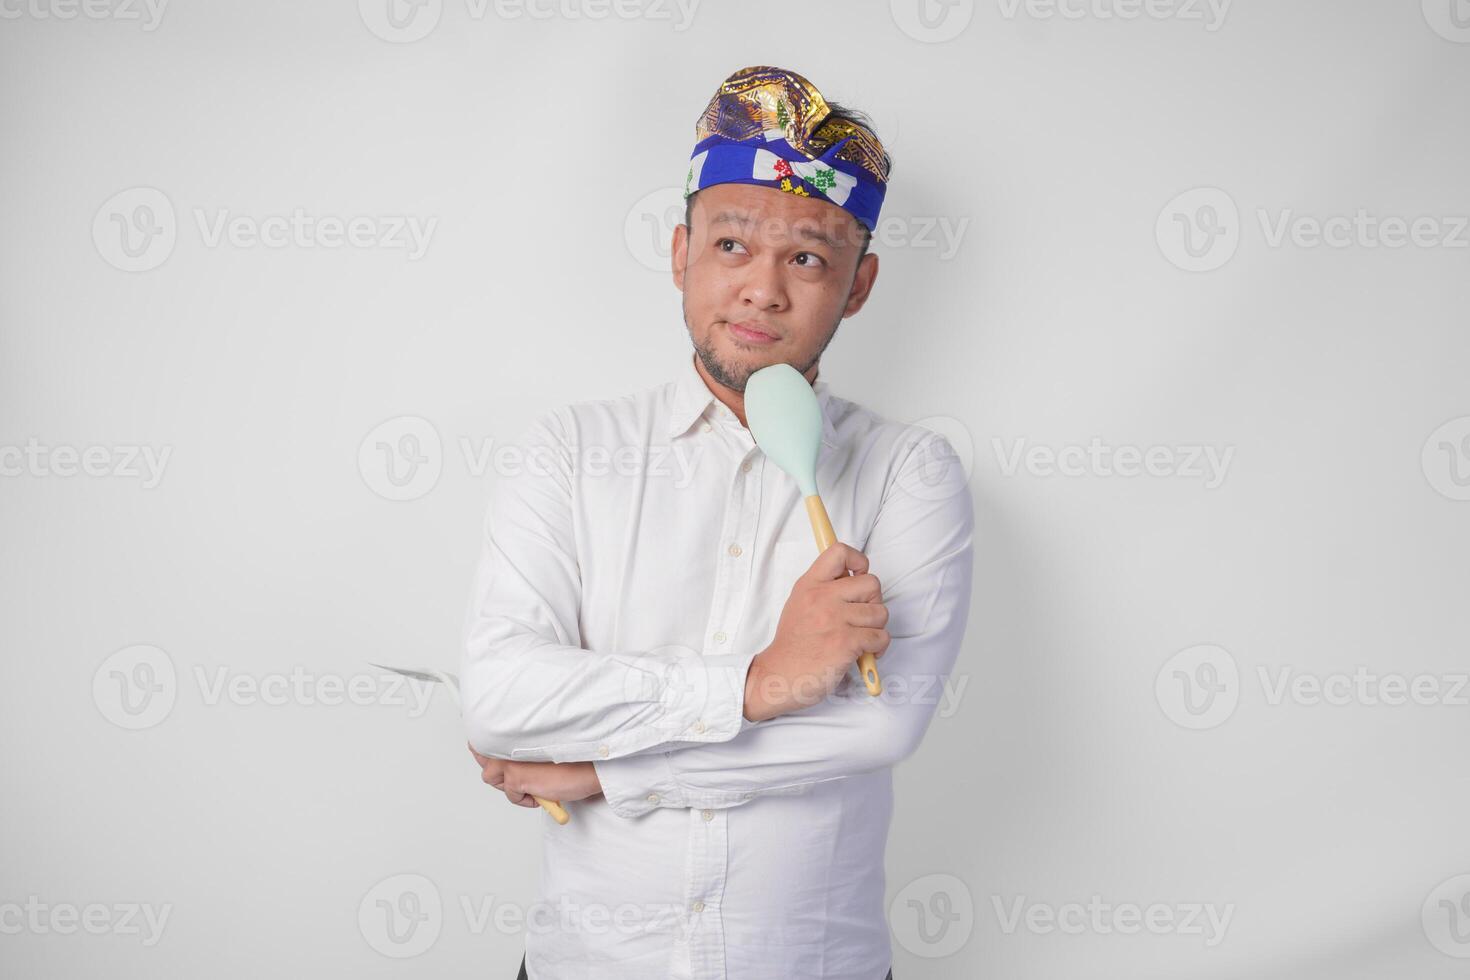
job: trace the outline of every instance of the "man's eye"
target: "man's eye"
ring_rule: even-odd
[[[725,247],[726,244],[739,248],[743,250],[743,246],[735,240],[727,238],[717,240],[717,247],[724,251],[728,251]]]
[[[814,267],[818,267],[812,263],[825,264],[825,260],[820,256],[814,253],[806,252],[798,253],[798,258],[805,256],[811,261],[804,263],[805,266]]]

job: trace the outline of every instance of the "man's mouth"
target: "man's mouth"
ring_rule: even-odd
[[[733,336],[744,342],[751,343],[770,343],[780,339],[763,324],[751,322],[731,322],[727,324]]]

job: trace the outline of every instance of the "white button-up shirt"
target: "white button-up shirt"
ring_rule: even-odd
[[[743,717],[744,680],[752,658],[770,643],[792,585],[819,554],[797,483],[764,456],[748,431],[702,380],[691,353],[674,380],[624,397],[575,403],[543,413],[499,459],[484,528],[483,550],[465,629],[463,703],[470,744],[483,755],[514,760],[594,763],[605,797],[566,804],[572,820],[564,827],[543,816],[542,893],[526,920],[527,971],[532,980],[882,980],[892,963],[884,905],[884,854],[893,801],[890,768],[918,748],[960,647],[971,597],[973,504],[965,474],[944,436],[919,426],[890,421],[813,383],[824,421],[816,481],[839,540],[865,551],[889,612],[890,645],[878,663],[884,694],[869,696],[854,666],[833,695],[807,708],[754,724]]]

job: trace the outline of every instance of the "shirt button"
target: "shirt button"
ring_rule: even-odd
[[[609,747],[605,745],[599,747],[598,752],[599,756],[603,758],[607,758],[610,753]]]
[[[701,432],[709,432],[712,430],[712,426],[709,422],[705,422],[701,427]]]
[[[656,793],[650,793],[646,798],[649,803],[657,803],[661,797]]]
[[[696,913],[702,912],[704,908],[704,903],[701,901],[695,901],[692,906],[692,910]]]
[[[711,821],[713,818],[713,811],[710,809],[704,809],[702,812],[703,819],[706,821]]]
[[[722,644],[726,642],[728,636],[723,632],[716,632],[714,635],[714,639],[717,644]]]
[[[741,471],[748,473],[752,467],[752,463],[749,461],[745,461],[741,467]]]
[[[693,726],[693,730],[697,733],[703,733],[706,729],[705,723],[701,720],[697,720]]]
[[[728,549],[728,553],[734,557],[739,557],[742,553],[742,548],[737,544],[731,544]]]

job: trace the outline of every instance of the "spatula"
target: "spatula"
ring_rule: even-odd
[[[837,541],[831,522],[818,490],[815,477],[823,425],[820,407],[813,388],[803,375],[789,364],[777,362],[750,374],[744,393],[746,420],[752,436],[765,455],[796,482],[803,495],[819,552],[824,551]],[[882,689],[874,654],[866,652],[857,660],[868,694],[877,696]]]

